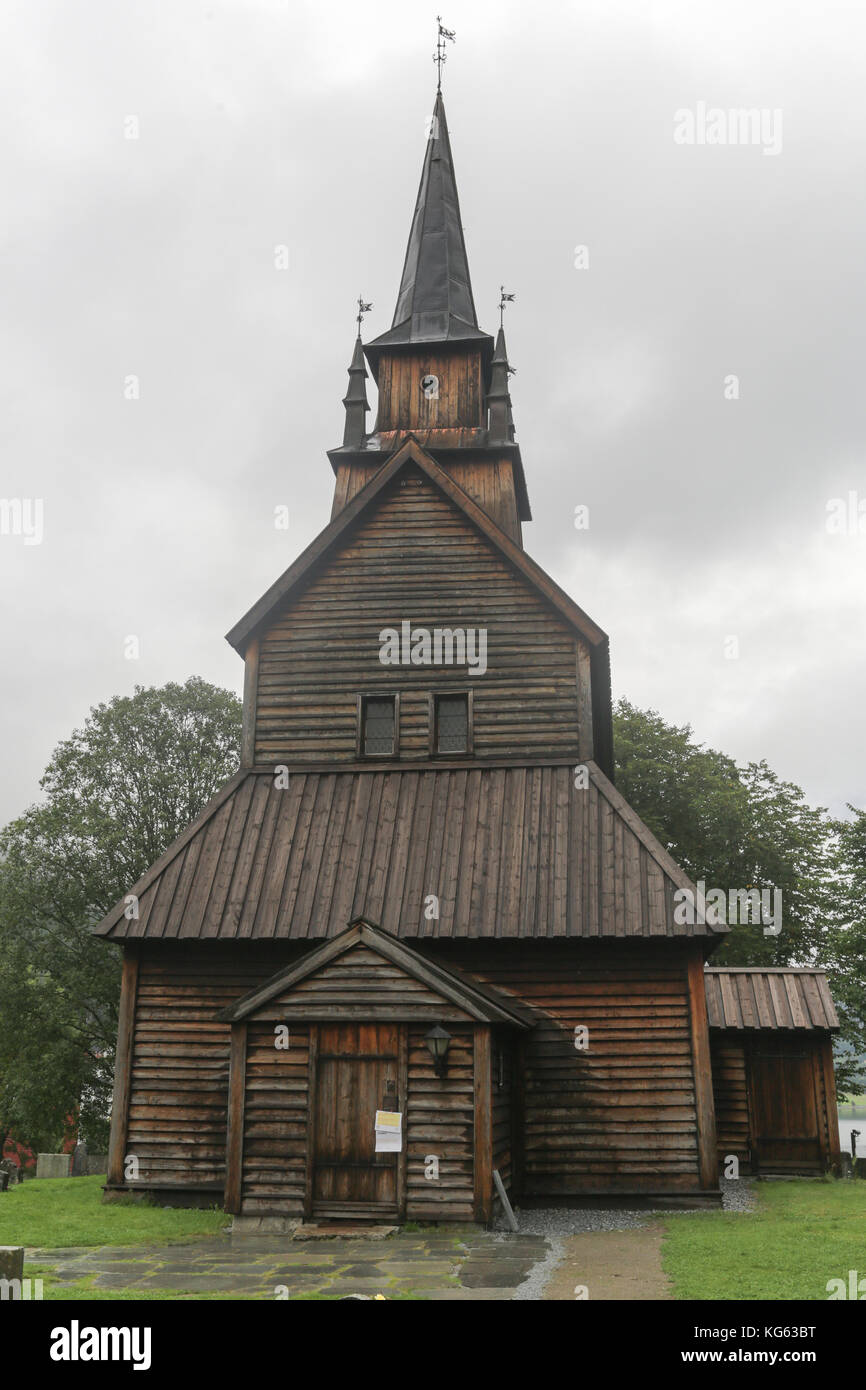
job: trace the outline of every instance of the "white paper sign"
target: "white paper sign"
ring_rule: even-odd
[[[377,1110],[375,1116],[375,1152],[399,1152],[402,1148],[402,1113]]]

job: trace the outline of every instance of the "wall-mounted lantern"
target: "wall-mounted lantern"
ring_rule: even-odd
[[[452,1036],[437,1023],[425,1036],[425,1042],[432,1056],[436,1075],[441,1078],[445,1076],[447,1054]]]

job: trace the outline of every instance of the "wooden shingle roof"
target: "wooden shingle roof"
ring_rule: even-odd
[[[759,969],[729,967],[705,969],[705,984],[709,1024],[711,1028],[742,1030],[835,1030],[840,1026],[824,971],[811,968],[780,967]]]
[[[126,917],[122,900],[94,930],[116,939],[323,939],[339,935],[354,918],[377,922],[387,932],[403,938],[656,938],[719,935],[719,928],[674,922],[674,891],[691,887],[688,879],[595,764],[588,762],[589,786],[576,789],[572,764],[424,764],[294,770],[284,791],[276,787],[273,767],[240,772],[130,892],[138,898],[138,916]],[[438,917],[431,915],[431,896],[438,898]]]

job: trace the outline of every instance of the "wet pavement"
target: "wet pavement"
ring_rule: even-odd
[[[160,1245],[27,1250],[26,1260],[41,1267],[54,1286],[71,1285],[69,1297],[78,1297],[82,1279],[94,1290],[140,1292],[159,1291],[190,1295],[216,1293],[257,1299],[338,1298],[359,1295],[430,1300],[509,1300],[549,1254],[549,1242],[541,1236],[439,1229],[418,1233],[399,1232],[384,1239],[368,1239],[362,1234],[315,1241],[293,1241],[290,1236],[219,1236]]]

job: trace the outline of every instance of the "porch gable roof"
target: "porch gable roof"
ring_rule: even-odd
[[[534,1012],[518,1001],[452,967],[446,968],[436,964],[380,928],[358,918],[344,932],[308,952],[302,959],[279,971],[263,984],[250,991],[218,1014],[217,1019],[222,1022],[238,1023],[253,1015],[275,998],[289,991],[346,953],[359,946],[365,946],[449,1003],[456,1006],[476,1021],[528,1029],[536,1022]],[[315,1005],[310,1003],[311,1014],[315,1012]]]

